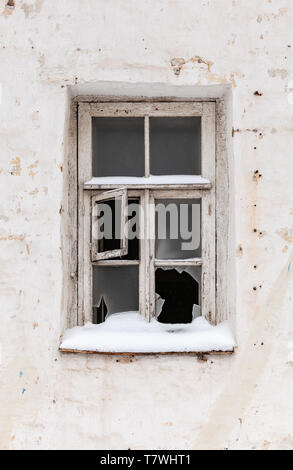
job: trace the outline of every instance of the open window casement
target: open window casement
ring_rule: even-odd
[[[111,259],[123,256],[128,254],[127,212],[127,188],[121,188],[123,189],[108,191],[99,195],[93,196],[91,201],[92,207],[92,230],[91,253],[91,258],[93,262],[101,260]]]

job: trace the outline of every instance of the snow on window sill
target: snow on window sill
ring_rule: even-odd
[[[137,312],[121,312],[109,316],[104,323],[96,325],[88,323],[82,327],[75,327],[66,331],[64,335],[59,349],[63,352],[71,352],[113,354],[133,354],[188,353],[216,353],[233,352],[236,344],[231,331],[227,322],[220,323],[216,326],[211,325],[202,316],[198,317],[188,324],[163,324],[154,319],[149,323]]]
[[[120,176],[108,177],[93,177],[90,181],[85,182],[84,187],[86,189],[93,189],[101,187],[115,187],[120,186],[147,187],[151,187],[155,188],[168,185],[179,187],[195,187],[205,189],[209,189],[211,185],[210,181],[204,178],[200,175],[151,175],[148,177],[124,177]]]

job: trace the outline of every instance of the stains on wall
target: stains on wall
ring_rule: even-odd
[[[27,167],[29,171],[29,175],[33,180],[35,176],[35,175],[39,172],[35,169],[38,168],[39,164],[39,160],[36,160],[35,162],[31,164]]]
[[[269,22],[272,20],[276,20],[285,15],[288,13],[288,9],[283,7],[281,7],[275,12],[271,12],[266,14],[260,15],[257,18],[257,22],[260,23],[263,21],[265,21]]]
[[[250,129],[249,128],[243,129],[238,129],[240,128],[234,129],[236,128],[232,127],[232,137],[236,136],[235,135],[235,134],[240,133],[252,133],[256,134],[260,131],[256,128]],[[262,135],[262,133],[259,134]]]
[[[243,248],[241,244],[239,244],[237,248],[237,252],[236,250],[237,256],[241,258],[243,255]]]
[[[11,164],[10,170],[10,174],[13,176],[20,176],[21,174],[22,169],[21,168],[20,158],[18,157],[16,157],[10,161],[10,166]]]
[[[190,59],[188,60],[194,64],[199,64],[199,65],[203,64],[204,68],[205,66],[207,70],[209,72],[211,72],[211,67],[213,66],[213,62],[201,57],[197,55],[195,55]]]
[[[11,234],[11,233],[6,236],[7,235],[0,235],[0,241],[6,241],[4,240],[15,241],[23,241],[26,237],[26,235],[24,234]]]
[[[171,60],[171,65],[173,69],[173,71],[175,75],[179,75],[181,70],[181,69],[185,63],[185,60],[182,58],[175,58]]]
[[[175,75],[179,76],[183,68],[187,67],[189,65],[198,73],[198,77],[196,83],[198,85],[207,82],[215,84],[227,84],[231,83],[235,88],[237,85],[237,80],[245,77],[241,71],[234,71],[229,73],[228,75],[215,73],[211,70],[214,64],[214,62],[198,55],[196,55],[186,60],[183,58],[173,58],[170,62],[173,72]]]
[[[288,70],[284,69],[277,68],[273,68],[268,70],[268,75],[273,78],[277,78],[279,77],[283,80],[284,80],[289,77],[289,73]]]
[[[39,192],[38,188],[33,189],[35,190],[29,192],[30,195],[33,196],[38,194]]]
[[[14,0],[7,0],[4,8],[1,14],[3,17],[7,19],[11,14],[12,16],[13,11],[15,7],[15,3]]]
[[[262,175],[258,169],[256,170],[254,170],[253,175],[253,179],[255,182],[259,182],[259,181],[262,177]]]
[[[44,0],[35,0],[35,1],[31,3],[27,3],[25,2],[21,3],[20,7],[23,11],[25,16],[25,19],[29,19],[36,16],[36,15],[40,13],[43,6],[43,4]]]
[[[260,309],[258,305],[255,306],[254,322],[253,327],[250,331],[246,341],[242,346],[233,364],[230,379],[225,387],[224,391],[220,393],[216,401],[212,406],[208,417],[199,434],[198,439],[195,443],[195,448],[200,449],[221,449],[226,448],[231,432],[236,429],[236,423],[239,418],[243,419],[243,416],[247,416],[247,412],[256,392],[256,388],[271,360],[274,344],[271,338],[271,334],[272,328],[276,327],[280,322],[280,315],[284,314],[281,308],[285,300],[285,295],[288,281],[292,276],[292,272],[288,272],[288,263],[293,261],[293,253],[291,253],[285,266],[277,275],[273,286],[265,301],[265,308]],[[255,350],[252,345],[256,345],[260,342],[259,338],[262,338],[261,343],[261,348]],[[221,423],[219,427],[218,432],[214,433],[215,427],[214,422]],[[237,430],[237,435],[241,437],[241,430]],[[211,433],[213,433],[213,438],[211,443]],[[235,444],[235,441],[230,444]]]
[[[292,243],[293,241],[293,228],[282,228],[276,232],[282,239],[289,243]]]

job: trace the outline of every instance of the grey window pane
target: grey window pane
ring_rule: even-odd
[[[99,177],[114,176],[144,176],[144,118],[106,118],[94,117],[92,120],[92,132],[93,154],[92,168],[93,176]]]
[[[168,174],[173,175],[179,174],[194,175],[201,174],[201,117],[161,117],[150,118],[150,166],[151,174],[156,175],[161,175]]]
[[[104,320],[106,315],[110,315],[115,313],[127,311],[139,311],[139,294],[138,271],[138,266],[132,266],[112,267],[106,266],[93,266],[93,316],[94,314],[93,323],[100,323]]]
[[[156,201],[155,205],[156,211],[156,226],[155,255],[156,259],[187,259],[201,256],[201,199],[161,199]]]

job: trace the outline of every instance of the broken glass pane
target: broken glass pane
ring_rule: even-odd
[[[144,176],[144,119],[140,118],[126,117],[127,118],[94,117],[92,120],[92,140],[93,150],[92,173],[94,177],[121,176]]]
[[[156,219],[156,226],[155,255],[156,259],[187,259],[201,256],[201,199],[161,199],[155,201]]]
[[[156,175],[201,175],[201,117],[154,117],[150,119],[150,166],[151,174]]]
[[[172,324],[177,323],[189,323],[195,318],[201,315],[200,304],[201,267],[192,266],[190,267],[157,268],[155,272],[156,311],[156,316],[159,322]]]
[[[138,271],[138,266],[121,266],[117,267],[103,266],[93,266],[93,323],[100,323],[104,321],[107,315],[127,311],[139,311],[139,294]]]

